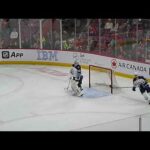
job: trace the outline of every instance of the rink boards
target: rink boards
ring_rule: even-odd
[[[149,78],[150,74],[150,69],[149,64],[136,62],[125,60],[109,57],[83,52],[70,51],[52,50],[29,49],[0,49],[1,53],[0,54],[0,64],[29,64],[46,65],[63,66],[70,67],[72,63],[76,60],[78,60],[82,66],[83,68],[87,69],[89,65],[93,65],[102,67],[109,68],[115,71],[115,74],[120,76],[132,78],[135,72],[139,72],[139,74],[143,75],[148,78]]]

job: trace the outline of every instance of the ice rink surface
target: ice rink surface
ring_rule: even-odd
[[[70,68],[66,67],[47,66],[29,65],[1,65],[0,68],[0,131],[77,131],[85,128],[91,126],[113,122],[130,117],[146,113],[150,113],[150,106],[143,98],[138,89],[134,93],[131,88],[126,88],[122,89],[116,94],[110,95],[112,94],[99,90],[99,91],[92,89],[88,89],[88,70],[83,70],[83,86],[85,95],[82,97],[77,97],[73,96],[69,93],[64,90],[68,85],[69,79],[68,75]],[[122,86],[132,86],[132,80],[119,77],[117,77],[117,82]]]

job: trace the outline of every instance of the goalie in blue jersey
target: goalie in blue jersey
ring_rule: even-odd
[[[83,90],[81,84],[82,86],[83,75],[81,73],[81,67],[77,61],[75,61],[74,64],[73,64],[71,69],[70,72],[71,78],[70,76],[71,82],[71,87],[75,94],[75,95],[80,96],[84,95],[83,94]]]

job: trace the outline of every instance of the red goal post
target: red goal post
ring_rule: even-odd
[[[111,69],[103,67],[91,65],[89,65],[89,88],[91,88],[92,78],[91,80],[92,73],[90,72],[94,71],[98,73],[106,73],[107,75],[106,74],[107,78],[106,76],[107,79],[105,80],[109,80],[108,84],[104,83],[98,83],[96,84],[107,86],[110,88],[111,93],[113,93],[113,88],[114,82],[113,78],[114,80],[114,71]]]

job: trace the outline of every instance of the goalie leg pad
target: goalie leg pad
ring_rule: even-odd
[[[83,90],[79,92],[78,95],[79,97],[83,96],[84,92],[83,94]]]
[[[71,87],[74,92],[74,94],[75,92],[77,96],[78,90],[78,85],[76,84],[78,84],[75,80],[71,80]]]
[[[78,87],[78,82],[74,81],[76,80],[71,80],[71,87],[73,91],[75,94],[75,95],[80,96],[84,95],[83,94],[82,90]]]

